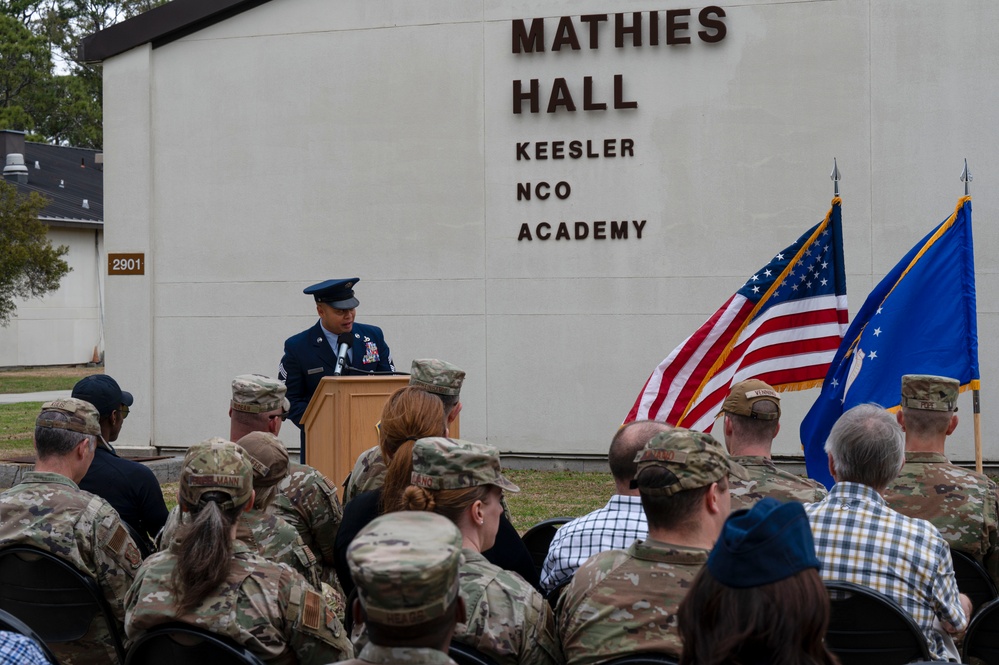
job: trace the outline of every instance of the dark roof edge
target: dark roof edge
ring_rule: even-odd
[[[100,220],[88,220],[65,218],[39,216],[39,221],[51,226],[66,228],[101,229],[104,227],[104,222]]]
[[[86,63],[97,63],[151,41],[154,48],[168,43],[264,3],[270,0],[172,0],[172,1],[86,37],[80,43],[77,50],[79,60]]]

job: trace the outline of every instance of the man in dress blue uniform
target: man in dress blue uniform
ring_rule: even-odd
[[[369,372],[389,372],[395,370],[391,355],[380,328],[355,322],[356,308],[359,304],[352,289],[360,279],[329,280],[307,287],[303,292],[314,297],[319,320],[314,326],[286,340],[283,357],[279,369],[279,378],[285,381],[290,408],[288,418],[301,428],[301,419],[310,400],[322,378],[333,374],[336,367],[338,339],[339,335],[347,335],[351,342],[343,374]],[[306,461],[305,434],[302,429],[300,460]]]

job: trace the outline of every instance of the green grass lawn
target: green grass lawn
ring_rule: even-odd
[[[27,403],[8,404],[0,405],[0,456],[13,456],[19,454],[30,454],[33,450],[32,440],[35,420],[42,406],[42,402],[25,402]]]
[[[506,493],[514,527],[522,533],[539,521],[555,517],[578,517],[605,505],[614,490],[614,483],[610,473],[588,473],[565,471],[527,471],[505,470],[503,474],[522,489],[519,493]]]
[[[506,493],[515,528],[522,533],[538,522],[553,517],[577,517],[605,505],[614,488],[610,473],[587,473],[540,471],[504,471],[504,475],[521,487],[521,493]],[[178,483],[168,483],[161,486],[167,506],[170,510],[175,506]]]
[[[103,367],[46,367],[40,368],[0,371],[0,394],[37,392],[59,390],[70,390],[80,378],[92,374],[103,373]]]

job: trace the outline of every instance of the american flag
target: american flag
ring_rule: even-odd
[[[835,197],[824,220],[806,232],[757,272],[705,323],[662,361],[650,376],[624,422],[648,418],[699,431],[709,431],[732,383],[755,377],[783,391],[800,390],[820,385],[847,329],[848,317],[841,226],[841,198]]]

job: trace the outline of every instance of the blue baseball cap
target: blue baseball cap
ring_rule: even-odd
[[[72,397],[86,401],[94,405],[103,419],[119,408],[123,404],[130,407],[133,403],[133,396],[128,392],[122,390],[116,380],[106,374],[95,374],[83,378],[75,385],[72,391]]]
[[[360,303],[354,296],[353,287],[360,279],[355,277],[350,279],[330,280],[312,285],[304,289],[303,293],[314,296],[315,301],[325,303],[337,309],[349,309],[356,308]]]
[[[736,511],[726,520],[719,538],[709,556],[707,566],[714,578],[723,585],[734,588],[752,588],[780,581],[808,568],[820,570],[821,566],[816,555],[811,527],[802,504],[795,502],[782,503],[768,496],[749,509]]]

